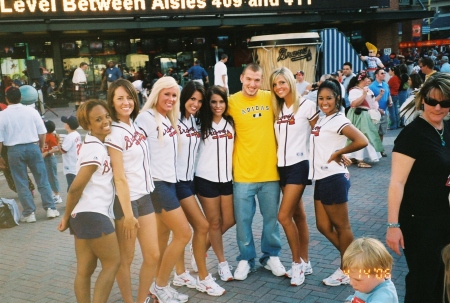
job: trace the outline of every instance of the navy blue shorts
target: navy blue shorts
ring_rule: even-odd
[[[308,159],[290,166],[278,167],[278,171],[280,176],[280,181],[279,181],[281,188],[289,184],[297,184],[310,185],[313,183],[308,179],[309,169],[309,163]]]
[[[175,183],[171,183],[163,181],[154,181],[155,188],[151,195],[154,208],[156,213],[161,213],[163,208],[167,212],[176,209],[180,207],[180,204],[176,192]]]
[[[315,184],[314,193],[314,200],[320,200],[322,204],[326,205],[339,204],[343,203],[348,202],[348,193],[350,186],[350,179],[348,173],[343,173],[330,176],[320,180],[316,180]]]
[[[107,235],[113,233],[115,229],[110,218],[102,214],[94,212],[82,212],[75,214],[71,215],[69,222],[70,226],[70,234],[75,235],[79,239],[93,239],[100,238],[103,234]]]
[[[148,194],[134,201],[131,201],[131,205],[133,213],[133,216],[137,219],[138,217],[147,215],[152,213],[155,212],[150,194]],[[114,212],[115,218],[116,220],[120,220],[124,215],[118,196],[115,196],[114,205]]]
[[[208,198],[214,198],[220,196],[233,195],[233,185],[232,181],[222,183],[220,182],[213,182],[199,177],[195,177],[195,188],[197,193],[202,196]]]
[[[195,194],[195,188],[194,181],[192,180],[190,181],[179,181],[175,184],[176,188],[176,193],[179,201],[180,201],[191,196],[194,196]]]

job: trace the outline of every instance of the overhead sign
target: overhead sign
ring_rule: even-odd
[[[16,19],[42,18],[46,19],[61,18],[80,18],[97,16],[101,17],[134,16],[163,16],[191,14],[195,15],[212,14],[225,14],[230,13],[235,14],[278,13],[310,11],[362,9],[389,7],[389,0],[348,0],[344,1],[328,0],[0,0],[0,19]]]

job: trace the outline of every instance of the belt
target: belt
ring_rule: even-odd
[[[362,111],[368,111],[368,109],[359,107],[356,107]]]

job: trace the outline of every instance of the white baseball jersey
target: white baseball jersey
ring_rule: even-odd
[[[222,183],[232,181],[232,157],[233,153],[235,132],[233,126],[223,118],[222,118],[219,124],[212,122],[212,129],[210,130],[206,139],[201,141],[199,148],[197,165],[195,175],[204,179],[214,182],[220,182]]]
[[[176,171],[177,161],[178,137],[176,130],[172,126],[169,119],[153,109],[149,109],[140,113],[135,121],[144,132],[149,146],[151,163],[152,175],[155,180],[166,181],[166,182],[175,183],[177,182],[177,175]],[[161,125],[162,129],[162,138],[160,138],[158,130]],[[160,126],[158,126],[158,119],[160,122]]]
[[[87,133],[84,143],[81,147],[76,165],[76,173],[80,170],[81,167],[93,165],[98,167],[86,185],[80,198],[77,204],[73,210],[71,215],[83,212],[94,212],[106,215],[111,218],[114,218],[113,207],[115,193],[113,181],[113,172],[111,167],[110,158],[107,152],[106,146],[97,138],[88,134]]]
[[[187,120],[185,117],[180,117],[178,121],[178,128],[180,136],[179,140],[181,145],[180,151],[177,158],[177,174],[178,180],[183,181],[189,181],[193,180],[194,176],[194,166],[197,152],[200,141],[200,133],[195,122],[195,118],[191,115]]]
[[[144,134],[130,118],[130,125],[122,122],[112,122],[112,132],[105,138],[105,145],[122,152],[123,158],[123,163],[125,174],[127,179],[130,192],[130,199],[134,201],[153,191],[154,187],[151,170],[149,150],[146,139]]]
[[[62,155],[63,166],[63,170],[64,174],[76,174],[76,167],[77,159],[82,143],[80,134],[75,130],[64,137],[61,147],[64,152]]]
[[[346,146],[347,141],[347,137],[341,134],[343,128],[351,124],[350,120],[346,118],[344,114],[339,112],[329,116],[320,116],[315,126],[311,131],[310,140],[310,162],[309,179],[319,180],[340,173],[349,173],[346,167],[338,164],[334,161],[327,163],[332,153]]]
[[[278,165],[279,167],[290,166],[305,160],[309,160],[309,138],[311,131],[311,127],[309,123],[317,113],[316,104],[312,101],[301,97],[299,108],[295,114],[293,112],[293,105],[289,109],[284,102],[278,118],[274,124],[275,134],[278,145],[277,149]]]

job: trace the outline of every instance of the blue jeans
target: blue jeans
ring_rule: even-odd
[[[59,193],[60,189],[57,172],[57,160],[55,156],[51,155],[52,156],[45,157],[44,160],[46,168],[48,175],[48,180],[52,189],[53,193]]]
[[[64,175],[66,176],[67,186],[67,192],[69,191],[70,187],[74,180],[76,176],[75,174],[69,174],[71,173]]]
[[[279,226],[277,218],[278,214],[280,199],[280,189],[278,181],[270,182],[248,183],[234,182],[233,188],[234,200],[234,209],[236,224],[236,233],[237,241],[240,253],[237,258],[237,261],[248,260],[251,268],[255,266],[256,251],[252,231],[252,223],[256,208],[256,203],[255,196],[258,198],[259,206],[263,219],[263,224],[261,242],[262,257],[259,260],[261,264],[265,264],[270,256],[278,256],[281,249]]]
[[[390,123],[390,129],[393,130],[397,129],[398,125],[398,96],[390,96],[392,97],[393,105],[390,107],[388,107]]]
[[[27,216],[36,211],[36,207],[32,195],[28,187],[28,179],[27,166],[30,168],[41,196],[43,207],[46,211],[49,208],[56,209],[52,196],[52,192],[48,180],[47,173],[41,151],[37,144],[30,143],[28,144],[22,144],[8,147],[8,158],[11,172],[21,204],[23,208],[22,216]]]

